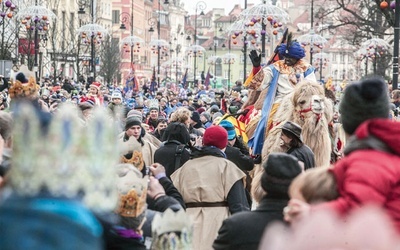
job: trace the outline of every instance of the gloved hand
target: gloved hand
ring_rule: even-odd
[[[256,50],[251,50],[249,56],[252,62],[254,68],[255,67],[259,67],[261,63],[261,54],[258,54]]]

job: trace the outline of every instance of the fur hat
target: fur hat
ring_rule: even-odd
[[[132,127],[136,125],[141,126],[142,122],[142,121],[138,119],[138,118],[134,116],[131,116],[126,119],[125,127],[125,131]]]
[[[236,136],[235,128],[233,124],[230,122],[226,120],[222,120],[219,124],[219,126],[222,126],[226,131],[227,129],[228,136],[228,140],[233,140]]]
[[[289,121],[283,125],[282,130],[285,130],[283,131],[288,132],[293,135],[301,142],[303,142],[302,135],[301,137],[302,129],[298,124],[297,124],[293,122]]]
[[[263,166],[265,170],[261,178],[261,185],[264,190],[271,197],[281,198],[288,199],[288,190],[290,185],[294,178],[302,172],[302,170],[297,158],[291,155],[284,153],[271,153],[268,157],[267,161]]]
[[[212,126],[208,128],[207,128],[203,136],[203,145],[206,146],[214,146],[220,149],[225,149],[228,143],[228,134],[226,130],[220,126]]]
[[[389,118],[389,99],[387,86],[383,80],[378,78],[373,78],[371,79],[367,79],[360,82],[353,83],[348,85],[345,90],[339,107],[344,131],[349,134],[353,134],[359,125],[365,121],[374,118]]]

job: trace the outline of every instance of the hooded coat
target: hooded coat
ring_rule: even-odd
[[[353,209],[362,206],[369,204],[373,204],[385,209],[400,234],[400,136],[400,123],[384,119],[373,119],[365,122],[359,126],[354,134],[347,142],[345,150],[345,157],[336,163],[332,171],[335,176],[340,197],[333,201],[317,205],[318,209],[327,207],[332,209],[341,214],[346,214]]]

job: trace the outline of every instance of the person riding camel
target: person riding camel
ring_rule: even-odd
[[[246,81],[244,85],[251,90],[253,95],[259,94],[258,99],[253,108],[261,111],[261,116],[259,122],[253,124],[256,128],[253,135],[249,140],[248,145],[252,150],[252,155],[260,155],[262,150],[265,133],[272,128],[272,119],[284,97],[292,92],[297,83],[305,79],[317,82],[314,72],[314,67],[304,60],[305,54],[305,50],[298,41],[292,41],[292,35],[290,32],[285,42],[277,47],[277,51],[281,59],[273,63],[262,68],[261,65],[261,55],[254,50],[251,51],[249,55],[253,65],[252,73]]]

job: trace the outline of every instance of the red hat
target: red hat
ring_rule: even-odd
[[[94,87],[95,88],[99,91],[100,91],[101,84],[98,82],[92,82],[92,85],[91,83],[90,87]]]
[[[220,149],[225,149],[228,143],[228,136],[227,132],[223,127],[219,126],[212,126],[208,128],[205,131],[203,138],[203,145],[206,146],[214,146]]]

